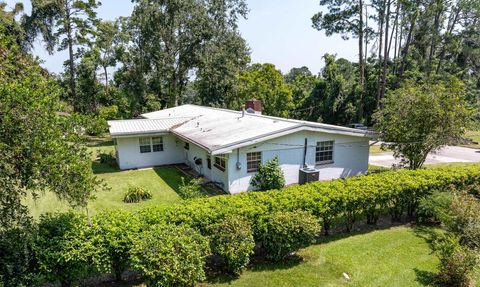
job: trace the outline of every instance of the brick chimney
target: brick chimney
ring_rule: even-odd
[[[245,110],[247,110],[247,113],[249,109],[253,110],[255,113],[256,114],[261,114],[262,112],[262,102],[259,100],[253,99],[251,100],[246,101],[245,106]]]

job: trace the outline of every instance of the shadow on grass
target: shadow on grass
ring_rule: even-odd
[[[172,189],[177,193],[182,182],[181,178],[184,177],[186,182],[187,181],[191,179],[189,177],[182,174],[176,168],[172,166],[168,166],[170,167],[155,167],[154,170],[157,175]]]
[[[92,169],[94,174],[101,174],[118,172],[122,171],[116,166],[117,165],[113,166],[108,164],[103,164],[97,161],[92,161]]]
[[[414,271],[416,275],[416,281],[422,285],[425,286],[437,286],[435,283],[435,278],[436,274],[434,272],[421,270],[414,268]]]

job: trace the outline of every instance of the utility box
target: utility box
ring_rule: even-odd
[[[301,168],[299,171],[299,184],[304,184],[308,182],[317,181],[319,180],[319,170],[318,170],[311,168]]]

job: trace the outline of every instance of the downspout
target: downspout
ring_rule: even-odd
[[[303,168],[307,168],[306,161],[307,145],[307,138],[305,138],[304,147],[303,162]]]

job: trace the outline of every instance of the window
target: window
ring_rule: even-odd
[[[147,153],[151,152],[151,139],[149,138],[140,138],[139,141],[140,149],[140,153]]]
[[[215,157],[215,161],[214,166],[220,170],[223,171],[225,171],[226,165],[226,161],[225,157]]]
[[[158,152],[163,151],[163,138],[161,137],[152,137],[152,148],[153,152]]]
[[[315,159],[317,164],[333,163],[333,155],[334,141],[324,141],[322,142],[317,142],[316,151],[316,157]]]
[[[145,137],[143,138],[139,138],[139,141],[140,153],[144,153],[157,152],[163,151],[163,138],[161,137]]]
[[[207,155],[206,159],[207,157],[207,165],[208,169],[211,169],[211,156],[209,155]]]
[[[185,142],[184,149],[189,150],[189,143],[187,142]]]
[[[258,170],[258,167],[259,165],[262,161],[262,156],[261,152],[250,152],[252,153],[247,153],[247,172],[254,172]]]

